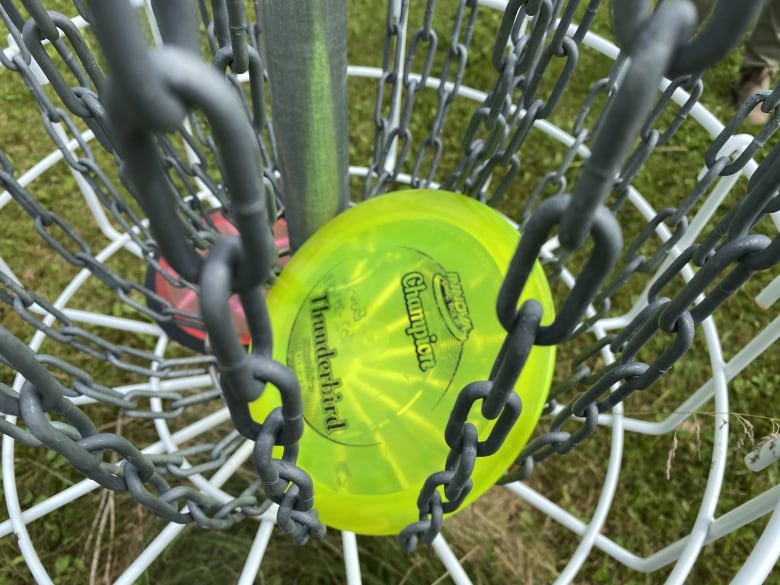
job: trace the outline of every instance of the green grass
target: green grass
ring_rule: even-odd
[[[674,437],[629,436],[618,493],[603,533],[637,553],[646,556],[687,533],[695,516],[709,466],[715,420],[711,403],[682,425]],[[552,582],[576,548],[577,538],[500,487],[445,523],[445,534],[475,583]],[[117,576],[165,524],[124,495],[98,492],[29,526],[51,576],[62,585],[87,583],[91,571],[97,584]],[[747,472],[741,460],[751,445],[748,423],[757,439],[776,430],[777,413],[771,410],[772,392],[780,383],[776,370],[776,352],[769,351],[730,386],[731,427],[727,478],[717,513],[721,514],[780,481],[777,467],[756,475]],[[139,583],[235,582],[257,526],[250,520],[223,534],[187,527]],[[594,511],[600,493],[610,442],[608,428],[603,428],[568,456],[556,457],[538,465],[528,484],[584,519]],[[52,301],[75,271],[31,233],[31,220],[13,203],[2,210],[0,252],[28,287]],[[691,186],[710,139],[689,120],[668,145],[654,153],[633,183],[658,209],[678,201]],[[339,535],[333,531],[322,541],[299,548],[275,533],[258,583],[342,583],[345,579]],[[19,174],[51,147],[33,101],[15,76],[0,70],[0,144]],[[359,537],[364,583],[447,583],[442,566],[427,546],[410,556],[402,554],[392,537]],[[709,376],[707,353],[700,333],[688,356],[654,387],[631,398],[625,405],[627,416],[658,421]],[[17,481],[25,507],[81,479],[60,457],[40,450],[16,447]],[[777,311],[756,309],[751,297],[777,273],[760,275],[725,306],[717,318],[727,359],[773,318]],[[560,164],[564,149],[535,131],[520,153],[521,171],[500,207],[508,216],[515,217],[542,176]],[[95,225],[86,218],[72,178],[62,163],[34,185],[35,197],[75,226],[90,243],[101,240]],[[726,582],[752,547],[765,521],[760,521],[707,547],[689,582]],[[351,0],[348,27],[350,64],[378,64],[384,33],[383,15],[364,0]],[[350,159],[365,162],[373,145],[374,85],[367,80],[350,81]],[[583,49],[577,73],[550,121],[568,130],[588,87],[608,71],[609,62]],[[731,116],[729,89],[736,76],[740,53],[736,51],[705,75],[705,105],[724,121]],[[476,87],[490,88],[495,72],[486,64],[499,18],[492,13],[478,25],[465,81]],[[590,556],[577,583],[659,583],[665,573],[646,576],[632,572],[597,551]],[[474,105],[456,101],[444,127],[445,147],[438,179],[455,170],[463,151],[458,139],[468,123]],[[32,582],[13,538],[0,539],[0,584]],[[118,314],[128,311],[102,283],[90,282],[80,298],[81,308]],[[117,383],[118,371],[48,343],[45,350],[67,357],[105,384]],[[433,120],[436,93],[422,92],[412,118],[416,141],[425,137]],[[440,44],[433,71],[439,70],[448,43],[452,4],[440,2],[436,22]],[[149,424],[121,419],[121,433],[141,445],[155,436]],[[583,341],[561,346],[555,376],[567,377],[573,357],[583,348]],[[110,264],[129,278],[142,279],[144,266],[125,254]],[[615,299],[615,310],[629,306],[645,284],[640,274]],[[6,305],[0,302],[0,321],[23,336],[32,332]],[[88,409],[109,433],[117,429],[113,408]],[[625,233],[635,233],[644,221],[628,209],[620,213]],[[639,359],[651,359],[669,340],[662,335]],[[423,19],[421,3],[412,3],[412,29]],[[608,35],[608,20],[602,10],[594,28]],[[583,162],[576,160],[567,175],[570,187]],[[152,343],[150,338],[111,339],[137,345]],[[11,384],[12,372],[0,364],[0,381]],[[362,181],[352,179],[354,199],[362,195]],[[553,80],[548,77],[538,92],[546,96]],[[554,285],[559,302],[566,287]],[[550,424],[545,416],[539,429]]]

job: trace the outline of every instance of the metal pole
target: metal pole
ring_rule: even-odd
[[[346,0],[260,0],[261,28],[270,89],[273,129],[277,144],[286,216],[292,249],[296,249],[323,224],[347,207],[349,201],[347,107]]]

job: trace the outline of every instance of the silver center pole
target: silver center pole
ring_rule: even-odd
[[[263,42],[270,87],[273,128],[278,150],[286,217],[292,249],[296,249],[323,224],[347,207],[349,198],[347,110],[346,0],[262,0],[260,4]]]

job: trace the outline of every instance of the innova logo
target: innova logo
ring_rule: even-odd
[[[446,355],[445,361],[449,364],[445,369],[456,369],[462,347],[473,329],[473,325],[461,282],[460,275],[456,272],[445,272],[442,268],[442,272],[435,272],[428,279],[422,272],[414,271],[404,274],[401,283],[408,323],[404,331],[413,343],[419,371],[426,372],[434,368],[438,362],[442,350]]]
[[[463,289],[460,276],[457,272],[446,272],[446,274],[435,274],[432,279],[433,296],[441,317],[450,333],[461,342],[465,342],[473,329],[473,325]]]
[[[423,274],[416,271],[405,273],[401,280],[403,294],[409,326],[404,331],[413,341],[419,369],[424,373],[436,366],[435,344],[438,340],[438,336],[432,333],[423,299],[423,294],[428,288]]]

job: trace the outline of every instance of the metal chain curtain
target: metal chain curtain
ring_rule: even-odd
[[[0,200],[18,205],[30,219],[35,232],[63,261],[111,290],[127,312],[149,324],[181,324],[208,332],[208,353],[167,358],[101,334],[66,302],[28,288],[0,263],[0,301],[35,333],[31,344],[0,326],[0,360],[25,379],[19,389],[0,383],[0,431],[23,444],[57,451],[85,476],[112,490],[129,491],[136,500],[167,520],[219,530],[266,511],[268,500],[279,505],[277,523],[299,543],[323,534],[310,477],[296,463],[302,425],[300,388],[292,371],[270,358],[270,324],[261,287],[272,281],[278,261],[271,228],[287,203],[273,120],[267,105],[262,1],[255,2],[253,14],[235,0],[152,2],[162,45],[150,48],[135,7],[125,1],[74,2],[76,19],[51,11],[39,0],[0,0],[0,12],[12,49],[0,53],[1,65],[20,76],[39,108],[44,127],[72,173],[104,235],[144,265],[149,264],[174,287],[200,291],[202,315],[181,311],[139,279],[124,275],[73,226],[30,191],[7,155],[0,153]],[[780,238],[764,235],[755,226],[780,209],[780,146],[769,150],[728,212],[694,242],[687,238],[688,216],[720,178],[741,173],[780,125],[778,91],[756,93],[741,108],[706,152],[706,170],[678,205],[660,210],[639,233],[623,239],[620,218],[634,179],[654,149],[669,142],[702,93],[701,74],[735,44],[762,3],[720,3],[708,27],[691,42],[697,16],[688,2],[663,2],[653,10],[643,1],[614,2],[614,26],[623,51],[607,76],[594,82],[569,130],[574,140],[560,165],[539,179],[518,216],[522,237],[495,303],[507,336],[488,380],[476,380],[461,390],[442,438],[452,451],[446,461],[430,461],[431,476],[420,488],[419,519],[398,536],[405,551],[437,537],[444,513],[455,511],[468,493],[475,459],[495,453],[523,407],[513,388],[532,346],[571,343],[610,313],[611,298],[627,283],[663,268],[646,290],[647,303],[623,330],[587,344],[574,359],[571,375],[554,386],[548,406],[555,413],[548,428],[526,446],[505,481],[525,479],[544,458],[569,452],[596,430],[600,417],[636,391],[650,388],[688,352],[699,326],[758,271],[775,270],[780,259]],[[389,2],[381,74],[377,82],[373,154],[364,178],[364,197],[378,196],[404,182],[414,187],[440,186],[494,205],[508,196],[523,167],[522,158],[534,125],[553,115],[578,66],[578,51],[601,1],[512,0],[505,9],[491,56],[496,80],[464,130],[455,171],[441,176],[448,113],[463,84],[479,5],[471,0],[458,1],[445,39],[432,26],[437,3],[428,0],[421,23],[409,23],[409,2]],[[220,399],[227,405],[235,430],[219,441],[170,453],[145,453],[118,434],[99,431],[79,405],[101,402],[134,419],[174,419]],[[516,308],[534,261],[543,256],[551,278],[561,274],[587,241],[590,251],[550,326],[541,326],[541,306],[532,300]],[[251,439],[257,480],[228,502],[178,480],[221,468],[243,439]],[[721,154],[752,108],[758,105],[774,116],[737,158]],[[253,348],[248,355],[229,320],[228,297],[237,292],[246,315]],[[263,392],[279,391],[283,404],[261,423],[252,420],[247,406]],[[437,94],[430,128],[413,129],[412,115],[423,91]],[[482,416],[499,421],[490,437],[481,442],[467,418],[478,402]],[[118,389],[92,373],[97,362],[126,375],[135,386]],[[223,208],[240,236],[220,238],[208,213]],[[587,364],[605,347],[615,355],[613,363],[593,369]],[[587,147],[591,153],[569,188],[572,161]],[[205,390],[182,388],[176,381],[200,375]],[[670,283],[685,269],[695,273],[681,288]],[[678,87],[691,95],[680,108],[672,99]],[[556,234],[560,246],[545,256],[542,246]],[[205,33],[211,64],[202,61],[200,35]],[[673,81],[659,97],[656,91],[665,75]],[[89,22],[103,54],[84,30]],[[645,252],[660,232],[664,235],[651,253]],[[274,445],[285,449],[282,459],[272,457]],[[175,274],[159,261],[166,257]]]

